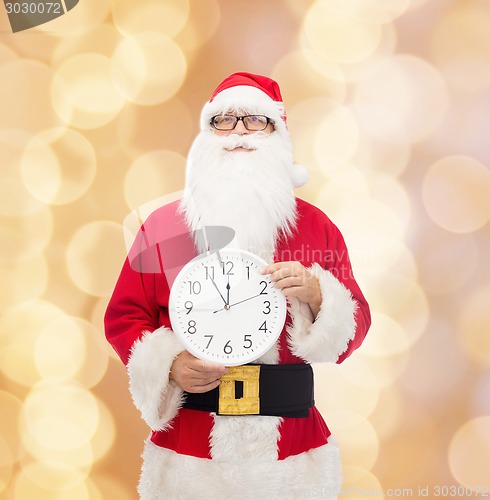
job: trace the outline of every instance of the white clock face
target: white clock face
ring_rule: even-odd
[[[274,286],[268,275],[258,273],[267,263],[252,253],[234,249],[223,249],[189,262],[180,272],[171,289],[169,303],[169,311],[172,328],[189,352],[202,359],[230,366],[246,364],[260,357],[274,345],[284,326],[286,314],[286,300],[281,291]]]

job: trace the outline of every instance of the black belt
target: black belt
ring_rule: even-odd
[[[206,393],[191,393],[185,392],[185,401],[182,406],[186,408],[211,412],[221,415],[261,415],[291,417],[295,418],[308,417],[310,408],[314,405],[314,394],[313,371],[310,365],[300,364],[286,364],[280,365],[256,364],[239,366],[229,368],[229,372],[222,377],[220,386]]]

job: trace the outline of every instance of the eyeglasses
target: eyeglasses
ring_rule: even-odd
[[[262,115],[252,115],[240,116],[228,115],[217,115],[211,118],[210,124],[217,130],[224,131],[229,131],[234,129],[239,121],[241,120],[248,131],[262,131],[266,129],[269,123],[274,124],[274,121],[267,117]]]

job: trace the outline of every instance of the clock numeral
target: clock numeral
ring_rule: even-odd
[[[214,266],[204,266],[204,267],[206,271],[206,279],[207,281],[210,277],[213,280],[215,276],[214,270],[215,272]]]
[[[190,301],[186,301],[184,304],[185,309],[187,310],[186,314],[188,314],[192,311],[193,307],[193,303]]]
[[[187,332],[192,335],[193,334],[195,334],[197,330],[196,326],[196,322],[193,320],[189,320],[188,325],[188,327]]]
[[[221,265],[222,267],[223,275],[234,275],[233,268],[234,268],[234,264],[232,261],[228,261],[226,262],[222,262]]]
[[[198,281],[189,281],[189,293],[197,295],[198,294],[201,292],[201,283]]]
[[[263,314],[269,314],[271,311],[271,305],[270,301],[264,301],[264,303],[263,303],[266,309],[267,310],[262,311]]]
[[[266,321],[264,321],[260,327],[257,329],[263,331],[265,333],[267,333],[267,328]]]
[[[260,281],[260,285],[263,285],[263,288],[261,292],[260,291],[260,295],[267,294],[267,292],[265,290],[267,289],[268,283],[265,281]]]
[[[227,354],[231,354],[233,351],[233,349],[231,345],[230,344],[231,340],[229,340],[225,345],[223,349],[224,353]]]
[[[212,340],[214,336],[215,335],[204,335],[205,338],[209,338],[209,340],[206,346],[206,349],[208,349]]]
[[[246,266],[247,274],[247,280],[250,280],[250,266]]]
[[[252,347],[252,343],[251,336],[250,334],[246,334],[245,336],[244,334],[244,343],[247,343],[247,345],[244,344],[243,347],[247,349],[248,349]]]

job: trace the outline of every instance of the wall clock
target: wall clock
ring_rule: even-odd
[[[169,303],[169,311],[172,329],[190,353],[201,359],[231,366],[244,365],[260,357],[274,345],[284,326],[287,308],[285,297],[281,291],[275,287],[268,275],[261,275],[260,270],[268,264],[255,254],[242,250],[226,248],[197,257],[185,265],[176,278],[171,289]]]

